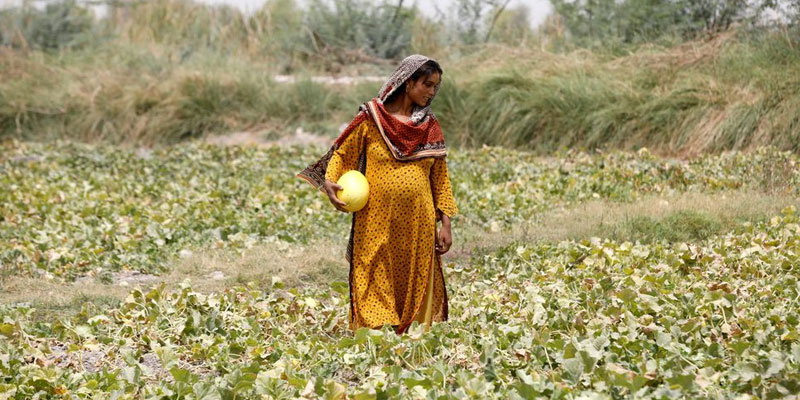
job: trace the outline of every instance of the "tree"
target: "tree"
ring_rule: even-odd
[[[438,19],[443,21],[448,25],[454,41],[467,44],[475,44],[485,42],[489,40],[493,29],[498,19],[502,14],[511,0],[456,0],[454,5],[452,14],[446,14],[434,5],[439,16]]]
[[[567,30],[574,40],[580,44],[592,44],[598,42],[618,41],[626,44],[655,41],[665,38],[689,39],[702,35],[726,30],[733,24],[739,22],[752,22],[759,16],[759,10],[781,0],[551,0],[557,14],[562,18]]]
[[[91,35],[94,27],[94,18],[90,10],[80,5],[74,0],[65,0],[46,4],[45,9],[37,9],[24,2],[23,7],[0,10],[0,44],[15,47],[25,47],[48,51],[77,47],[85,44]]]
[[[508,8],[497,14],[496,21],[493,28],[487,37],[487,40],[499,42],[511,45],[519,45],[535,35],[530,22],[530,10],[526,5],[522,5],[512,8]]]
[[[359,51],[365,56],[387,59],[398,58],[405,55],[410,45],[412,29],[415,13],[414,9],[403,7],[402,2],[394,3],[383,1],[377,4],[366,0],[339,0],[330,5],[323,0],[310,0],[306,17],[306,25],[309,30],[310,45],[318,52],[323,52],[344,54],[348,51]]]

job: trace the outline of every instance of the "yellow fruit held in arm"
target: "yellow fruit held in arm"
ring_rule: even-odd
[[[336,195],[338,199],[346,203],[344,207],[347,211],[352,212],[359,211],[364,207],[368,200],[369,186],[368,182],[365,176],[356,170],[350,170],[342,175],[337,183],[344,189],[337,191]]]

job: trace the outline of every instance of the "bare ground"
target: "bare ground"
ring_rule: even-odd
[[[306,131],[301,128],[297,128],[293,134],[282,137],[278,139],[271,139],[265,132],[257,131],[245,131],[229,133],[222,135],[215,135],[204,137],[204,142],[217,145],[226,146],[257,146],[261,147],[284,146],[310,146],[327,147],[331,145],[333,140],[332,138]]]

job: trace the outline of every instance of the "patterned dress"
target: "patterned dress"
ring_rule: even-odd
[[[440,256],[434,250],[436,230],[437,210],[451,217],[458,212],[452,193],[445,158],[424,158],[413,161],[397,161],[392,155],[372,119],[367,119],[356,128],[333,154],[328,165],[325,178],[335,183],[343,173],[356,168],[361,149],[366,149],[366,177],[370,186],[369,198],[366,206],[355,214],[352,265],[350,275],[351,305],[350,312],[350,328],[354,330],[360,327],[378,328],[387,324],[395,326],[400,334],[415,320],[428,325],[447,320],[447,297]]]

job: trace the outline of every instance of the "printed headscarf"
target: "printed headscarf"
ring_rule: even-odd
[[[391,76],[383,85],[379,91],[377,98],[381,104],[409,79],[419,68],[431,59],[423,55],[415,54],[405,58]],[[420,107],[415,105],[411,116],[411,120],[413,124],[417,125],[433,115],[430,106],[432,101],[439,89],[441,81],[436,85],[434,94],[425,107]]]
[[[322,191],[328,163],[333,154],[350,134],[363,122],[369,120],[374,122],[394,158],[400,161],[409,161],[429,157],[446,157],[446,147],[442,131],[438,121],[431,110],[430,106],[441,84],[437,84],[432,97],[424,107],[414,105],[409,123],[401,122],[385,110],[384,102],[424,64],[433,59],[417,54],[406,57],[383,85],[375,98],[361,105],[358,113],[334,142],[332,146],[324,156],[297,175]],[[363,170],[363,166],[359,166],[359,170]]]

